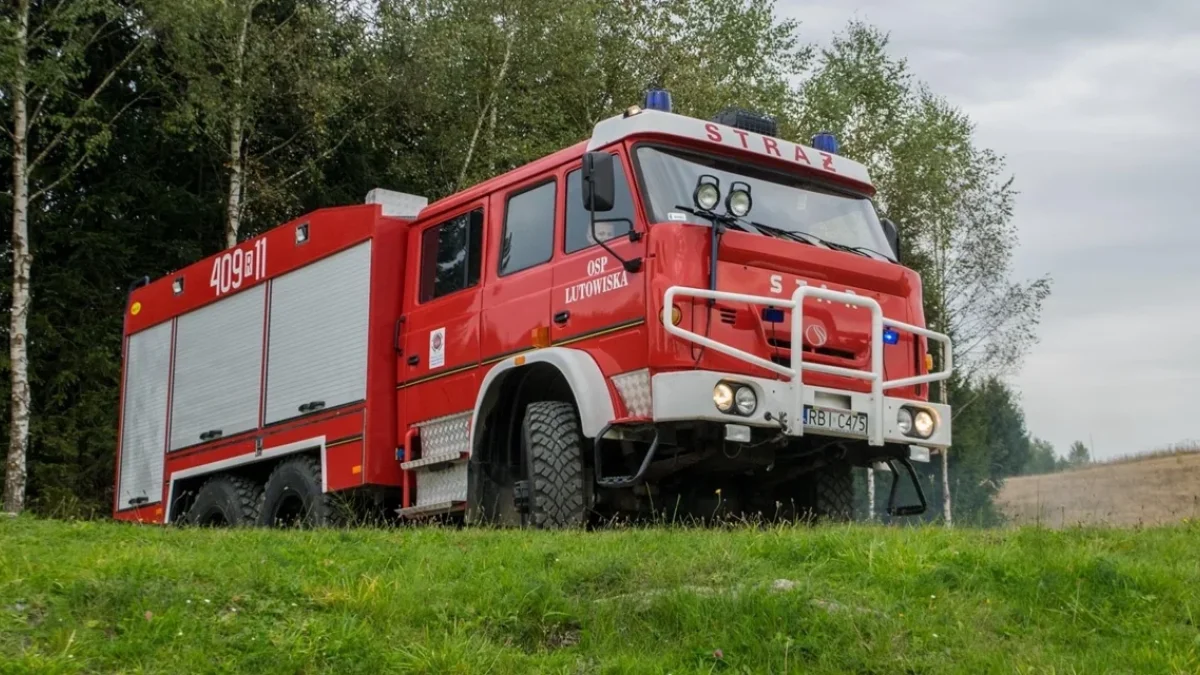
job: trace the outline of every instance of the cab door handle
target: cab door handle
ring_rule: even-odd
[[[408,365],[415,366],[419,364],[419,356],[415,355],[410,355],[407,360]]]
[[[555,314],[553,318],[554,322],[558,324],[565,324],[568,320],[570,315],[570,311],[565,310]]]

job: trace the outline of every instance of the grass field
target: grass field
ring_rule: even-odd
[[[1050,527],[1086,525],[1159,525],[1200,517],[1200,451],[1164,452],[1123,459],[1059,473],[1008,478],[995,501],[1010,522],[1020,525],[1033,524]]]
[[[936,528],[831,527],[720,531],[651,529],[578,533],[428,529],[329,531],[190,531],[105,523],[64,522],[0,518],[0,672],[549,673],[1196,673],[1200,665],[1200,526],[1185,524],[1160,529],[948,531]]]

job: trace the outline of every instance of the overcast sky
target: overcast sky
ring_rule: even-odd
[[[803,37],[819,44],[855,17],[891,32],[893,54],[906,57],[914,74],[967,113],[977,124],[977,141],[1005,156],[1019,192],[1015,217],[1021,234],[1015,274],[1026,279],[1050,273],[1054,289],[1043,313],[1039,342],[1012,381],[1021,393],[1029,429],[1064,453],[1071,440],[1092,440],[1098,458],[1133,453],[1200,436],[1200,222],[1200,12],[1200,0],[1143,0],[1133,3],[1099,3],[1087,0],[824,0],[820,2],[777,0],[777,11],[800,20]]]

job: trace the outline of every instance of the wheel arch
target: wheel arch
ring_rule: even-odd
[[[616,416],[608,381],[594,359],[584,351],[561,347],[552,347],[508,358],[492,367],[485,376],[478,393],[472,416],[471,446],[473,451],[478,448],[483,437],[484,421],[501,400],[501,394],[515,389],[526,376],[552,378],[556,372],[568,388],[578,411],[582,431],[585,437],[594,438]]]
[[[468,472],[468,519],[478,517],[480,503],[490,494],[492,481],[497,478],[496,458],[511,463],[512,458],[504,455],[503,450],[520,430],[522,409],[526,403],[535,400],[558,400],[574,404],[579,418],[580,429],[585,439],[595,438],[615,416],[613,396],[606,378],[593,358],[584,351],[567,348],[546,348],[526,354],[510,357],[495,365],[485,376],[479,390],[471,419],[471,455]]]
[[[262,450],[258,453],[237,456],[171,472],[168,481],[168,499],[164,517],[164,525],[174,522],[187,510],[196,488],[215,475],[225,473],[256,478],[264,482],[274,466],[286,458],[303,453],[311,453],[317,455],[321,464],[323,491],[328,492],[326,480],[326,437],[320,436]]]

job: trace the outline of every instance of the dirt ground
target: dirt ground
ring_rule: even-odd
[[[1039,524],[1048,528],[1079,525],[1103,525],[1124,526],[1161,524],[1200,517],[1200,452],[1168,456],[1126,461],[1053,474],[1012,478],[1006,481],[997,499],[998,505],[1013,524]]]

